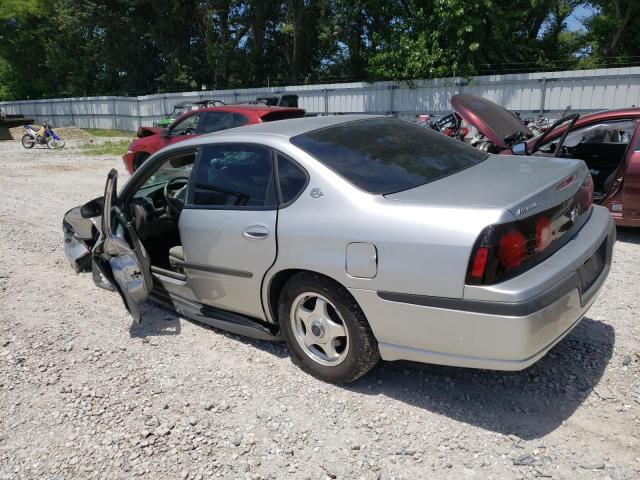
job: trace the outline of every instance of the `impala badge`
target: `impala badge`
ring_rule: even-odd
[[[534,202],[528,205],[517,209],[516,211],[516,215],[521,215],[532,210],[541,205],[542,205],[542,202]]]
[[[310,196],[313,198],[318,198],[324,195],[320,188],[316,188],[318,187],[311,189]]]

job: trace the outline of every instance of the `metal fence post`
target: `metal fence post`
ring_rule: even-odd
[[[389,89],[389,102],[387,115],[393,115],[394,113],[394,91],[399,88],[399,85],[395,84],[393,84],[388,87]]]
[[[141,121],[140,104],[140,99],[138,95],[136,98],[136,103],[137,123],[137,127],[138,129],[141,125]]]
[[[324,115],[328,115],[329,111],[328,100],[328,89],[324,88],[323,90],[324,100]]]
[[[117,130],[117,125],[118,127],[117,120],[116,101],[115,97],[112,97],[112,123],[111,127],[112,129]]]
[[[540,109],[539,113],[541,117],[544,113],[545,109],[546,97],[546,87],[547,79],[548,78],[544,77],[541,80],[542,84],[541,89],[541,94]]]
[[[75,125],[75,119],[73,111],[73,104],[70,98],[69,100],[68,98],[69,112],[71,119],[71,125]]]

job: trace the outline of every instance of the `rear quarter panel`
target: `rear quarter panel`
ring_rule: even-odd
[[[284,144],[277,148],[295,159],[309,172],[310,181],[305,190],[293,204],[278,211],[278,253],[276,261],[267,274],[265,288],[277,272],[288,269],[305,269],[329,276],[348,288],[366,289],[458,298],[462,298],[467,265],[471,249],[481,230],[487,225],[503,221],[504,211],[497,209],[475,209],[417,206],[361,192],[308,155],[290,144]],[[374,278],[356,278],[346,274],[346,246],[353,242],[362,242],[374,244],[377,251],[377,273]],[[311,195],[312,189],[320,189],[322,196]]]

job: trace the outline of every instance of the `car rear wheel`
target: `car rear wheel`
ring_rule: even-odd
[[[292,361],[305,371],[322,380],[334,383],[344,383],[353,381],[367,373],[379,361],[379,353],[376,340],[362,311],[353,298],[345,289],[331,280],[320,275],[305,272],[295,275],[288,280],[281,293],[279,301],[279,320],[283,335],[290,349]]]

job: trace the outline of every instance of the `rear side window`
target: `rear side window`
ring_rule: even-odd
[[[304,117],[304,110],[280,110],[276,111],[270,112],[262,116],[261,119],[263,122],[267,122],[279,120]]]
[[[170,136],[176,136],[189,135],[195,133],[199,121],[200,115],[198,114],[194,114],[185,118],[170,128]]]
[[[205,147],[197,164],[191,190],[191,204],[199,206],[234,208],[263,208],[276,206],[275,183],[273,173],[270,151],[257,146],[227,145]]]
[[[486,153],[424,127],[394,118],[373,118],[344,123],[309,132],[292,138],[291,142],[313,156],[357,187],[371,194],[389,194],[413,188],[447,176],[480,163],[488,157]]]
[[[248,123],[248,118],[242,114],[231,112],[206,112],[202,114],[202,120],[199,126],[199,133],[205,134],[237,127],[242,126]]]
[[[307,182],[307,175],[298,165],[284,155],[278,153],[277,156],[278,176],[282,201],[285,204],[290,202],[296,198],[306,186]]]

